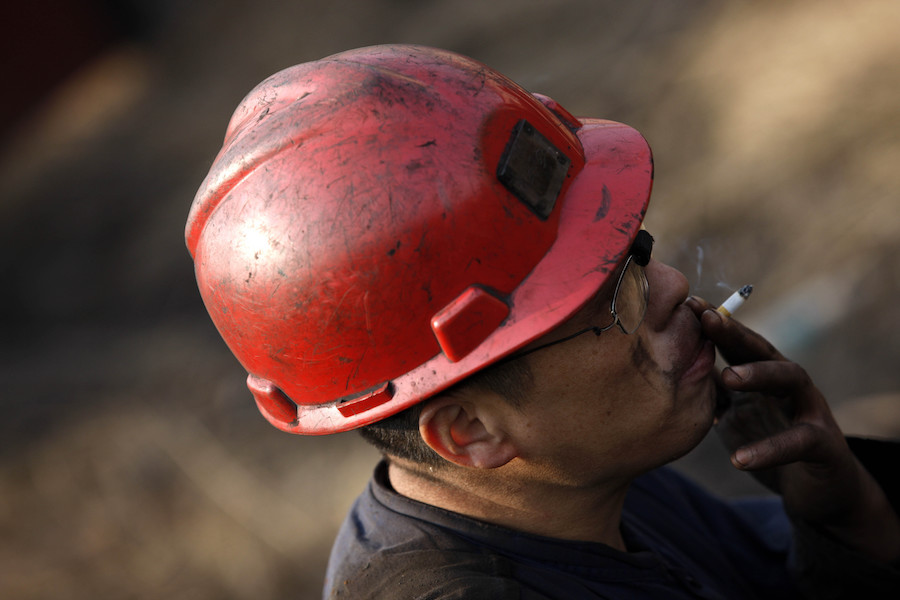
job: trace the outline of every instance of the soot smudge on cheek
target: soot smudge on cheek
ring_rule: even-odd
[[[660,392],[659,383],[661,381],[667,382],[669,389],[677,390],[678,384],[678,379],[677,372],[674,368],[671,370],[664,370],[648,351],[641,337],[637,337],[631,355],[631,363],[637,371],[650,387]]]

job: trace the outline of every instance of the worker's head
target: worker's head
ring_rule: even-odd
[[[687,279],[678,271],[649,257],[650,235],[642,231],[614,276],[575,315],[525,347],[459,383],[394,416],[362,428],[362,434],[409,469],[453,476],[435,469],[451,465],[489,469],[511,465],[505,471],[517,481],[551,481],[567,486],[627,481],[635,475],[675,459],[697,445],[711,427],[715,406],[715,387],[710,376],[715,357],[714,345],[702,336],[698,319],[684,303],[688,292]]]
[[[548,97],[531,94],[483,64],[447,51],[413,46],[379,46],[347,52],[280,71],[251,91],[234,113],[221,150],[192,205],[185,232],[201,294],[215,325],[248,374],[248,384],[265,418],[285,432],[323,434],[368,426],[416,406],[435,412],[440,398],[463,397],[475,389],[502,396],[514,411],[549,384],[542,371],[547,362],[585,344],[629,339],[617,357],[604,359],[602,369],[612,374],[630,364],[632,373],[616,382],[651,381],[649,360],[662,368],[681,368],[683,349],[659,357],[642,336],[616,325],[598,336],[589,334],[516,358],[521,352],[557,338],[578,324],[603,327],[613,320],[609,306],[630,250],[644,262],[648,238],[638,235],[650,195],[653,168],[650,149],[638,132],[617,122],[576,118]],[[620,294],[642,293],[639,270],[646,269],[650,282],[647,321],[654,315],[653,298],[673,292],[653,286],[653,272],[669,274],[658,262],[643,267],[633,260]]]

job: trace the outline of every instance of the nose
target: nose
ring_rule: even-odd
[[[687,278],[677,269],[652,258],[645,269],[649,287],[649,299],[645,321],[646,325],[656,330],[660,330],[665,327],[673,311],[685,301],[689,292],[689,284]]]

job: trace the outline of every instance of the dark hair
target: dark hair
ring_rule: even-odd
[[[364,426],[358,430],[361,436],[389,458],[394,457],[406,459],[425,466],[439,467],[447,463],[423,441],[419,432],[419,419],[425,400],[384,420]],[[533,383],[533,374],[526,360],[508,360],[491,365],[456,384],[440,394],[452,394],[476,391],[496,394],[516,407],[522,406],[528,392]]]

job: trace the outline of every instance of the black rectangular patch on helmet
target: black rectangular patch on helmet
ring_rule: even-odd
[[[498,164],[497,175],[499,181],[532,210],[540,219],[545,220],[552,212],[571,163],[570,159],[549,140],[525,120],[520,120],[513,129],[510,139]]]

